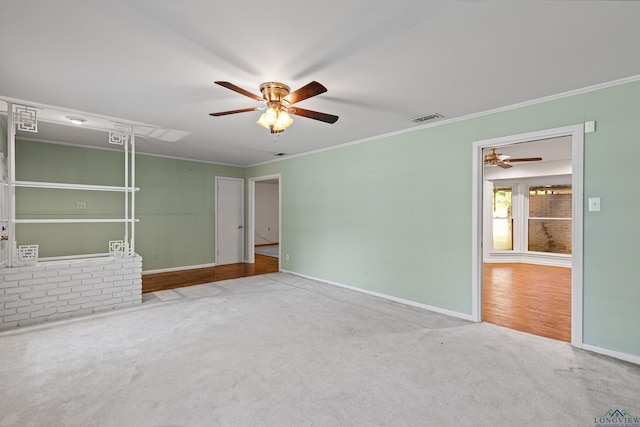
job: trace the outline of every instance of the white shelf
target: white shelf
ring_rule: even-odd
[[[33,188],[60,189],[76,190],[95,191],[122,192],[130,192],[139,191],[139,188],[136,188],[113,186],[89,185],[61,183],[44,182],[26,181],[16,181],[13,183],[13,187]]]
[[[98,253],[96,254],[90,254],[74,255],[64,256],[46,257],[38,258],[38,262],[48,262],[52,261],[71,260],[76,260],[87,259],[98,258],[109,257],[113,255],[109,253]]]
[[[132,223],[139,222],[139,219],[17,219],[12,221],[15,224],[53,224],[76,223]]]

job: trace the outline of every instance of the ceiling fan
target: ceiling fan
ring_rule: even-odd
[[[293,121],[290,114],[304,117],[328,123],[335,123],[340,117],[333,115],[292,106],[301,101],[328,91],[321,83],[314,81],[292,92],[288,85],[278,82],[266,82],[259,85],[262,96],[256,95],[229,82],[223,81],[218,81],[214,83],[263,103],[259,107],[210,113],[211,116],[219,116],[266,109],[257,123],[276,134],[284,131]]]
[[[513,167],[510,163],[517,162],[523,162],[540,161],[543,159],[540,157],[524,158],[511,158],[510,156],[501,154],[496,152],[498,148],[491,148],[491,153],[484,155],[484,164],[491,166],[497,166],[505,169]]]

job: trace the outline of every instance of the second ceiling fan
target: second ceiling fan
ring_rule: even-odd
[[[288,85],[278,82],[266,82],[259,85],[262,96],[256,95],[229,82],[223,81],[216,81],[215,83],[226,88],[263,103],[264,104],[258,107],[212,113],[211,116],[222,116],[226,115],[266,109],[257,123],[275,133],[283,132],[293,121],[290,115],[296,115],[328,123],[335,123],[340,117],[333,115],[292,106],[301,101],[328,91],[321,83],[314,81],[292,92]]]
[[[524,162],[541,161],[542,159],[541,157],[521,158],[511,158],[511,156],[501,154],[496,152],[498,148],[491,148],[491,153],[485,154],[484,157],[484,165],[497,166],[505,169],[513,167],[510,163],[519,162]]]

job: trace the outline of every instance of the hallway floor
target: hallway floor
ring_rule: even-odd
[[[568,342],[571,342],[571,269],[569,268],[518,263],[485,263],[483,267],[482,299],[482,320],[491,323],[524,332]]]
[[[142,293],[153,292],[226,280],[265,274],[271,273],[279,271],[279,262],[278,258],[257,254],[255,254],[255,264],[241,263],[194,269],[180,270],[180,271],[150,274],[143,274],[142,281]]]

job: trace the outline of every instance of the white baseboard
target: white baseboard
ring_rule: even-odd
[[[483,258],[483,263],[519,263],[539,265],[552,266],[571,268],[572,266],[572,262],[571,258],[557,258],[544,256],[528,255],[497,256],[493,255],[494,256],[487,256]]]
[[[582,344],[580,348],[597,353],[609,356],[618,359],[640,365],[640,356],[630,354],[604,348],[588,344]]]
[[[356,287],[354,287],[303,274],[291,271],[281,269],[280,272],[287,273],[301,277],[340,287],[359,292],[378,297],[398,302],[403,304],[420,308],[434,312],[471,321],[472,315],[433,306],[401,298]]]
[[[163,273],[168,272],[173,272],[185,270],[197,269],[204,268],[214,267],[217,265],[214,263],[207,264],[195,265],[187,266],[183,266],[163,269],[151,270],[142,271],[142,275],[151,274]]]

